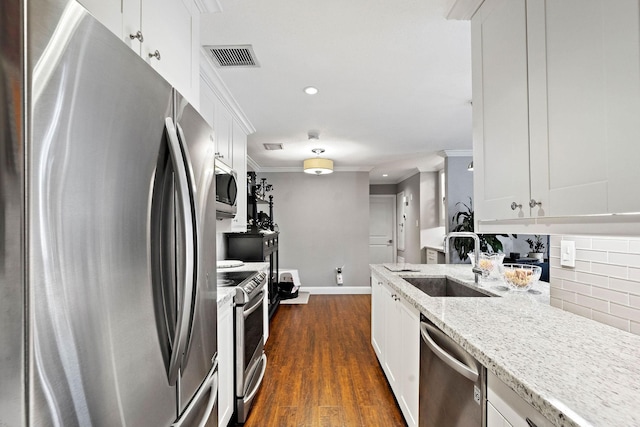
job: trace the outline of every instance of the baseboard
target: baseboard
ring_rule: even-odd
[[[347,286],[349,287],[341,286],[313,287],[301,286],[300,290],[314,294],[337,294],[335,295],[344,294],[344,295],[351,294],[371,294],[371,286]]]

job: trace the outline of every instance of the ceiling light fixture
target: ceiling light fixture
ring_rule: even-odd
[[[468,166],[467,170],[469,171],[473,171],[474,170],[473,161],[471,161]]]
[[[382,177],[388,177],[388,174],[382,174]]]
[[[316,87],[310,86],[304,88],[304,92],[309,95],[314,95],[318,93],[319,91]]]
[[[333,161],[329,159],[321,158],[318,156],[326,151],[320,148],[316,148],[311,151],[318,157],[314,158],[305,159],[303,165],[304,171],[305,173],[318,175],[329,174],[333,172]]]

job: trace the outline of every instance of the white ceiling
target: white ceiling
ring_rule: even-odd
[[[444,149],[471,149],[471,63],[469,22],[445,20],[449,0],[220,0],[222,12],[202,16],[201,27],[203,45],[252,45],[260,67],[216,69],[256,130],[248,139],[248,154],[261,170],[302,170],[302,159],[314,156],[311,150],[316,147],[325,148],[324,157],[333,159],[336,170],[369,170],[372,183],[395,183],[416,171],[438,170],[443,160],[434,153]],[[283,151],[265,151],[263,143],[284,143]],[[302,89],[311,84],[321,91],[315,96],[306,95]],[[308,131],[319,133],[319,141],[308,141]]]

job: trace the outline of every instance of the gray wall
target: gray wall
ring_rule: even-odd
[[[397,190],[397,184],[375,184],[369,186],[369,194],[374,195],[396,195],[398,191]]]
[[[337,172],[323,176],[314,176],[300,172],[292,173],[259,173],[258,177],[267,179],[273,186],[274,206],[274,219],[280,229],[280,268],[298,269],[302,286],[322,287],[327,286],[337,286],[335,282],[335,267],[343,266],[344,286],[369,286],[369,174],[365,172]]]
[[[424,172],[420,174],[420,228],[423,229],[438,227],[439,223],[439,201],[438,172]]]
[[[446,218],[445,225],[447,234],[455,224],[452,223],[452,218],[454,214],[458,212],[461,208],[455,204],[461,202],[469,205],[470,199],[473,200],[473,173],[467,169],[469,164],[472,160],[472,156],[465,156],[463,157],[445,157],[445,164],[446,188]]]
[[[415,175],[397,184],[397,193],[404,192],[404,196],[407,198],[408,204],[405,208],[406,219],[405,222],[405,251],[398,250],[398,256],[402,256],[407,263],[421,263],[420,240],[420,228],[421,202],[420,198],[421,192],[420,183],[421,185],[421,178],[420,173],[416,173]]]

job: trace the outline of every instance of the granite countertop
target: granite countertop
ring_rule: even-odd
[[[371,270],[387,283],[524,399],[557,426],[640,426],[640,337],[550,306],[548,283],[540,282],[532,288],[541,292],[537,295],[518,292],[501,291],[493,284],[481,284],[481,288],[502,297],[498,298],[468,298],[430,297],[405,281],[403,277],[447,277],[474,286],[470,265],[442,265],[404,264],[400,266],[419,271],[390,272],[384,265],[371,265]],[[399,264],[389,264],[397,268]]]
[[[248,262],[238,267],[217,269],[218,272],[229,271],[266,271],[269,267],[269,263],[265,262]],[[217,303],[219,308],[223,306],[233,299],[235,295],[235,287],[232,286],[228,287],[217,287]]]

